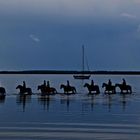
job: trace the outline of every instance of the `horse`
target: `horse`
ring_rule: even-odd
[[[53,87],[48,87],[44,85],[39,85],[37,89],[42,91],[40,92],[43,94],[56,94],[57,92],[57,90]]]
[[[97,85],[91,85],[87,83],[85,83],[84,87],[88,87],[87,88],[89,92],[90,95],[92,92],[93,91],[95,91],[95,94],[99,94],[100,93],[99,86]]]
[[[5,88],[4,87],[0,87],[0,94],[5,94],[6,92]]]
[[[0,99],[4,99],[6,95],[6,91],[4,87],[0,87]]]
[[[132,91],[132,87],[129,85],[117,84],[115,84],[115,86],[120,88],[122,94],[123,93],[130,93],[131,95]]]
[[[105,84],[107,83],[103,83],[102,86],[103,89],[105,86],[105,90],[104,93],[113,94],[117,93],[116,92],[116,86]]]
[[[75,94],[76,92],[76,88],[73,86],[67,86],[63,84],[61,84],[60,87],[61,90],[63,87],[64,93],[65,93],[69,94],[67,93],[71,92]]]
[[[15,88],[20,90],[20,92],[18,93],[22,94],[26,94],[31,95],[32,93],[32,92],[31,88],[26,88],[21,85],[19,85]]]

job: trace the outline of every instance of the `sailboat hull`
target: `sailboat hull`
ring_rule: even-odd
[[[85,79],[89,79],[90,77],[90,75],[74,75],[74,77],[73,75],[74,79],[84,80]]]

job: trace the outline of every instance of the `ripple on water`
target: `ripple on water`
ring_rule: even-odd
[[[140,126],[136,124],[137,125],[121,124],[107,124],[79,123],[32,123],[25,122],[21,123],[15,123],[11,124],[11,127],[0,127],[0,138],[8,140],[9,139],[24,139],[28,140],[37,139],[58,139],[56,140],[69,139],[77,140],[84,139],[94,139],[105,140],[103,139],[109,140],[107,139],[114,140],[122,140],[139,139],[140,135]]]

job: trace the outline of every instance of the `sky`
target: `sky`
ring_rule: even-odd
[[[86,56],[87,57],[90,70],[140,70],[140,13],[140,0],[0,0],[0,70],[72,70],[81,70],[81,56],[82,46],[84,43]]]

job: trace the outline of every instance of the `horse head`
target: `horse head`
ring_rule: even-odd
[[[86,83],[85,82],[84,87],[89,87],[89,85],[90,84]]]
[[[20,85],[19,85],[15,88],[18,89],[20,89],[24,86]]]
[[[60,85],[60,89],[64,88],[66,86],[62,84]]]
[[[108,84],[104,83],[102,84],[102,88],[106,87],[107,85]]]
[[[41,85],[38,85],[37,90],[40,90],[41,89]]]

